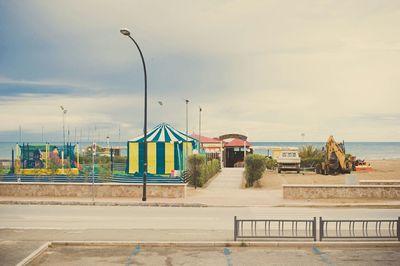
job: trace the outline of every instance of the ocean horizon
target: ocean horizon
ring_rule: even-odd
[[[346,153],[349,153],[361,159],[371,160],[392,159],[400,159],[400,142],[345,142]],[[270,151],[269,151],[263,147],[300,147],[310,145],[320,149],[325,145],[325,142],[265,142],[260,141],[256,142],[251,142],[255,154],[270,155]],[[0,159],[11,159],[11,150],[15,148],[16,142],[0,142]],[[119,146],[126,147],[127,142],[110,142],[109,145],[114,147]],[[81,149],[91,144],[91,142],[80,142]],[[105,147],[109,144],[100,141],[96,144]],[[29,142],[29,144],[39,144],[43,142]],[[122,150],[122,154],[126,155],[127,149]],[[63,143],[57,142],[51,144],[60,145]]]

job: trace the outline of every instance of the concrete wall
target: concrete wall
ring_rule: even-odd
[[[386,185],[283,185],[283,199],[329,199],[350,198],[357,199],[355,198],[372,199],[383,199],[400,200],[400,186]]]
[[[400,185],[400,180],[360,180],[359,183],[361,185]]]
[[[0,196],[31,197],[81,197],[86,198],[92,197],[92,184],[64,183],[34,183],[0,182]],[[95,197],[100,198],[124,197],[135,198],[141,198],[143,189],[141,184],[122,184],[106,183],[104,184],[95,184],[94,189]],[[185,198],[186,194],[186,184],[147,184],[147,197],[162,198]]]

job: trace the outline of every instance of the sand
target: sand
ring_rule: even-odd
[[[265,189],[281,189],[282,184],[345,184],[345,175],[328,176],[318,175],[312,172],[306,172],[297,174],[296,172],[284,172],[279,174],[275,171],[268,170],[259,182],[260,186]],[[376,160],[367,162],[373,167],[373,172],[351,172],[360,180],[400,180],[400,160]]]

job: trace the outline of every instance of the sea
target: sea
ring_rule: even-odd
[[[348,153],[353,155],[360,159],[370,160],[393,159],[400,159],[400,142],[345,142],[346,153]],[[271,151],[265,147],[299,147],[310,145],[320,149],[326,144],[323,142],[251,142],[253,147],[254,153],[265,155],[271,155]],[[0,142],[0,159],[11,160],[11,150],[15,148],[16,142]],[[125,149],[121,149],[122,155],[126,155],[127,151],[126,147],[128,143],[124,142],[110,142],[109,144],[105,142],[97,142],[96,144],[106,148],[109,145],[113,147],[125,147]],[[91,142],[83,142],[79,144],[81,149],[82,149],[92,144]],[[53,145],[63,145],[60,143],[50,143]],[[33,142],[29,144],[42,144],[39,142]]]

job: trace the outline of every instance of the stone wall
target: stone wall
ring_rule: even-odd
[[[400,186],[386,185],[283,185],[283,199],[337,199],[341,198],[364,199],[383,199],[400,200]]]
[[[361,185],[400,185],[400,180],[360,180],[359,183]]]
[[[80,197],[87,198],[92,197],[92,184],[68,183],[34,183],[0,182],[0,196],[31,197]],[[95,197],[100,198],[126,197],[131,198],[141,198],[143,189],[142,184],[127,184],[103,183],[101,184],[94,184],[94,191]],[[185,198],[186,194],[186,184],[147,184],[147,197],[160,198]]]

